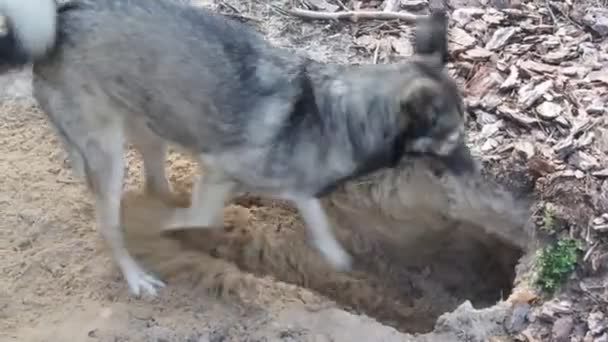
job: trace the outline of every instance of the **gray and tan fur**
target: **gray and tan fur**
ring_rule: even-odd
[[[350,66],[320,63],[274,47],[245,25],[206,10],[187,7],[168,0],[80,0],[59,8],[51,0],[17,0],[0,0],[0,12],[8,18],[9,34],[0,40],[0,66],[11,67],[34,62],[34,96],[65,143],[76,171],[84,176],[95,197],[97,224],[132,292],[154,294],[164,284],[141,267],[125,248],[119,219],[121,188],[124,176],[124,145],[129,139],[143,155],[147,191],[166,198],[172,191],[164,172],[166,145],[171,142],[197,156],[205,171],[194,186],[191,207],[176,210],[165,229],[184,227],[209,227],[221,224],[221,210],[238,189],[254,191],[293,201],[307,223],[313,243],[334,267],[345,270],[351,265],[350,256],[335,239],[319,200],[321,196],[345,180],[395,165],[408,153],[431,154],[443,159],[456,170],[470,170],[474,165],[463,141],[463,109],[456,85],[444,71],[446,48],[445,18],[439,15],[421,25],[417,37],[418,55],[403,63],[391,65]]]

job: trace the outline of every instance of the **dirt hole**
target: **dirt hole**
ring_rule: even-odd
[[[489,307],[510,294],[515,274],[515,267],[522,254],[521,250],[482,233],[480,229],[466,226],[437,217],[443,224],[431,226],[426,224],[410,225],[417,233],[415,237],[397,242],[372,229],[365,231],[337,228],[337,235],[355,259],[355,269],[347,274],[332,271],[318,253],[306,241],[304,228],[295,210],[286,204],[247,197],[241,198],[225,210],[225,228],[214,230],[182,230],[159,236],[158,229],[163,220],[170,215],[171,209],[157,200],[133,193],[127,195],[123,202],[123,216],[129,247],[138,257],[160,273],[168,282],[177,284],[187,282],[223,293],[244,291],[248,287],[241,271],[259,276],[270,276],[277,280],[309,289],[335,302],[346,310],[372,317],[382,323],[408,333],[424,333],[432,330],[438,317],[468,300],[477,308]],[[179,201],[183,205],[186,200],[183,196]]]

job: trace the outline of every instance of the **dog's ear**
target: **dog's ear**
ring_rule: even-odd
[[[415,54],[431,58],[437,61],[437,64],[443,67],[448,62],[448,19],[446,13],[443,11],[436,11],[431,13],[428,17],[419,20],[416,25],[414,41],[414,48]]]

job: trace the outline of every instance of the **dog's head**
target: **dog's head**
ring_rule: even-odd
[[[445,67],[448,58],[447,41],[447,19],[442,12],[432,14],[417,24],[415,40],[415,55],[401,66],[401,79],[398,86],[397,95],[399,112],[398,120],[400,133],[398,143],[402,149],[403,154],[416,154],[436,157],[444,161],[449,168],[459,173],[475,170],[476,166],[468,148],[465,144],[465,114],[464,105],[456,83],[446,72]]]

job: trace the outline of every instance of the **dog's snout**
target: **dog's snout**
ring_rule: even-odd
[[[478,172],[478,167],[476,162],[472,155],[470,150],[466,144],[460,139],[451,147],[450,152],[439,157],[445,164],[449,170],[458,175],[474,173]]]
[[[461,130],[455,130],[449,134],[446,138],[439,142],[434,152],[438,155],[442,156],[446,156],[451,154],[458,146],[462,141],[462,137],[463,135]]]

